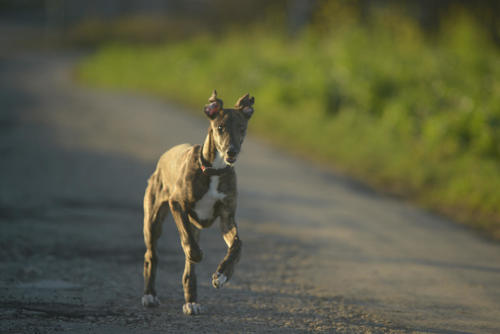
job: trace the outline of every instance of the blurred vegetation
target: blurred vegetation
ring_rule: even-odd
[[[439,29],[430,35],[415,18],[400,10],[381,8],[365,17],[356,2],[326,1],[312,15],[310,23],[293,37],[274,19],[264,20],[250,29],[229,29],[224,33],[207,33],[183,40],[148,46],[116,44],[106,46],[79,65],[78,74],[82,81],[96,85],[149,92],[201,109],[213,88],[217,88],[227,105],[232,104],[242,93],[249,92],[256,97],[256,113],[251,123],[254,129],[277,143],[328,163],[377,187],[404,196],[500,238],[500,60],[498,48],[483,24],[467,11],[456,8],[440,21]]]
[[[174,18],[167,19],[162,16],[138,15],[132,15],[128,16],[124,16],[111,20],[105,20],[97,18],[89,18],[82,21],[68,29],[65,33],[63,42],[70,45],[89,47],[99,46],[114,41],[133,43],[147,44],[168,41],[179,40],[196,35],[202,28],[199,21],[191,20],[187,18],[178,19]]]

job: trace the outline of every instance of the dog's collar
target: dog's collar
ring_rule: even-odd
[[[211,164],[203,157],[203,146],[200,147],[199,161],[201,170],[204,175],[211,176],[216,176],[221,175],[233,169],[233,167],[228,165],[226,167],[219,169],[213,168]]]

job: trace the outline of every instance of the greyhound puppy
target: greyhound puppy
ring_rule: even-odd
[[[223,237],[228,248],[226,256],[220,263],[212,277],[212,285],[218,289],[231,278],[234,268],[240,257],[242,243],[239,238],[235,217],[237,198],[236,176],[233,166],[237,159],[245,136],[248,122],[253,113],[254,98],[246,94],[237,101],[234,109],[224,109],[222,100],[217,97],[215,89],[203,111],[211,122],[203,145],[182,144],[172,148],[162,155],[154,172],[149,179],[144,198],[144,237],[146,248],[144,263],[144,276],[145,284],[142,302],[144,306],[150,307],[160,305],[155,290],[155,278],[158,260],[157,251],[157,241],[160,236],[162,223],[170,210],[176,223],[185,257],[185,267],[182,279],[185,299],[183,313],[190,315],[201,313],[201,308],[197,301],[197,293],[195,264],[202,260],[202,252],[198,244],[200,230],[211,226],[216,219],[220,217],[220,226]]]

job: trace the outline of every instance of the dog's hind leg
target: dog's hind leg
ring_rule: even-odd
[[[195,264],[186,257],[184,273],[182,279],[183,286],[185,299],[185,303],[183,306],[183,313],[187,315],[195,315],[201,313],[201,306],[197,302],[197,281],[195,269]],[[195,228],[192,228],[192,233],[194,238],[197,243],[199,242],[199,235],[200,231]]]
[[[158,260],[157,251],[157,242],[161,234],[163,220],[166,218],[169,210],[168,202],[163,199],[165,192],[162,191],[156,171],[149,180],[144,199],[144,224],[143,229],[146,252],[144,258],[144,294],[142,298],[142,302],[143,306],[150,307],[159,306],[159,301],[156,295],[155,286],[155,279]]]

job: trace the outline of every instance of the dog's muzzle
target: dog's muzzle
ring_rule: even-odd
[[[225,159],[228,164],[233,164],[236,162],[238,153],[235,149],[231,148],[227,151],[226,156],[226,158]]]

